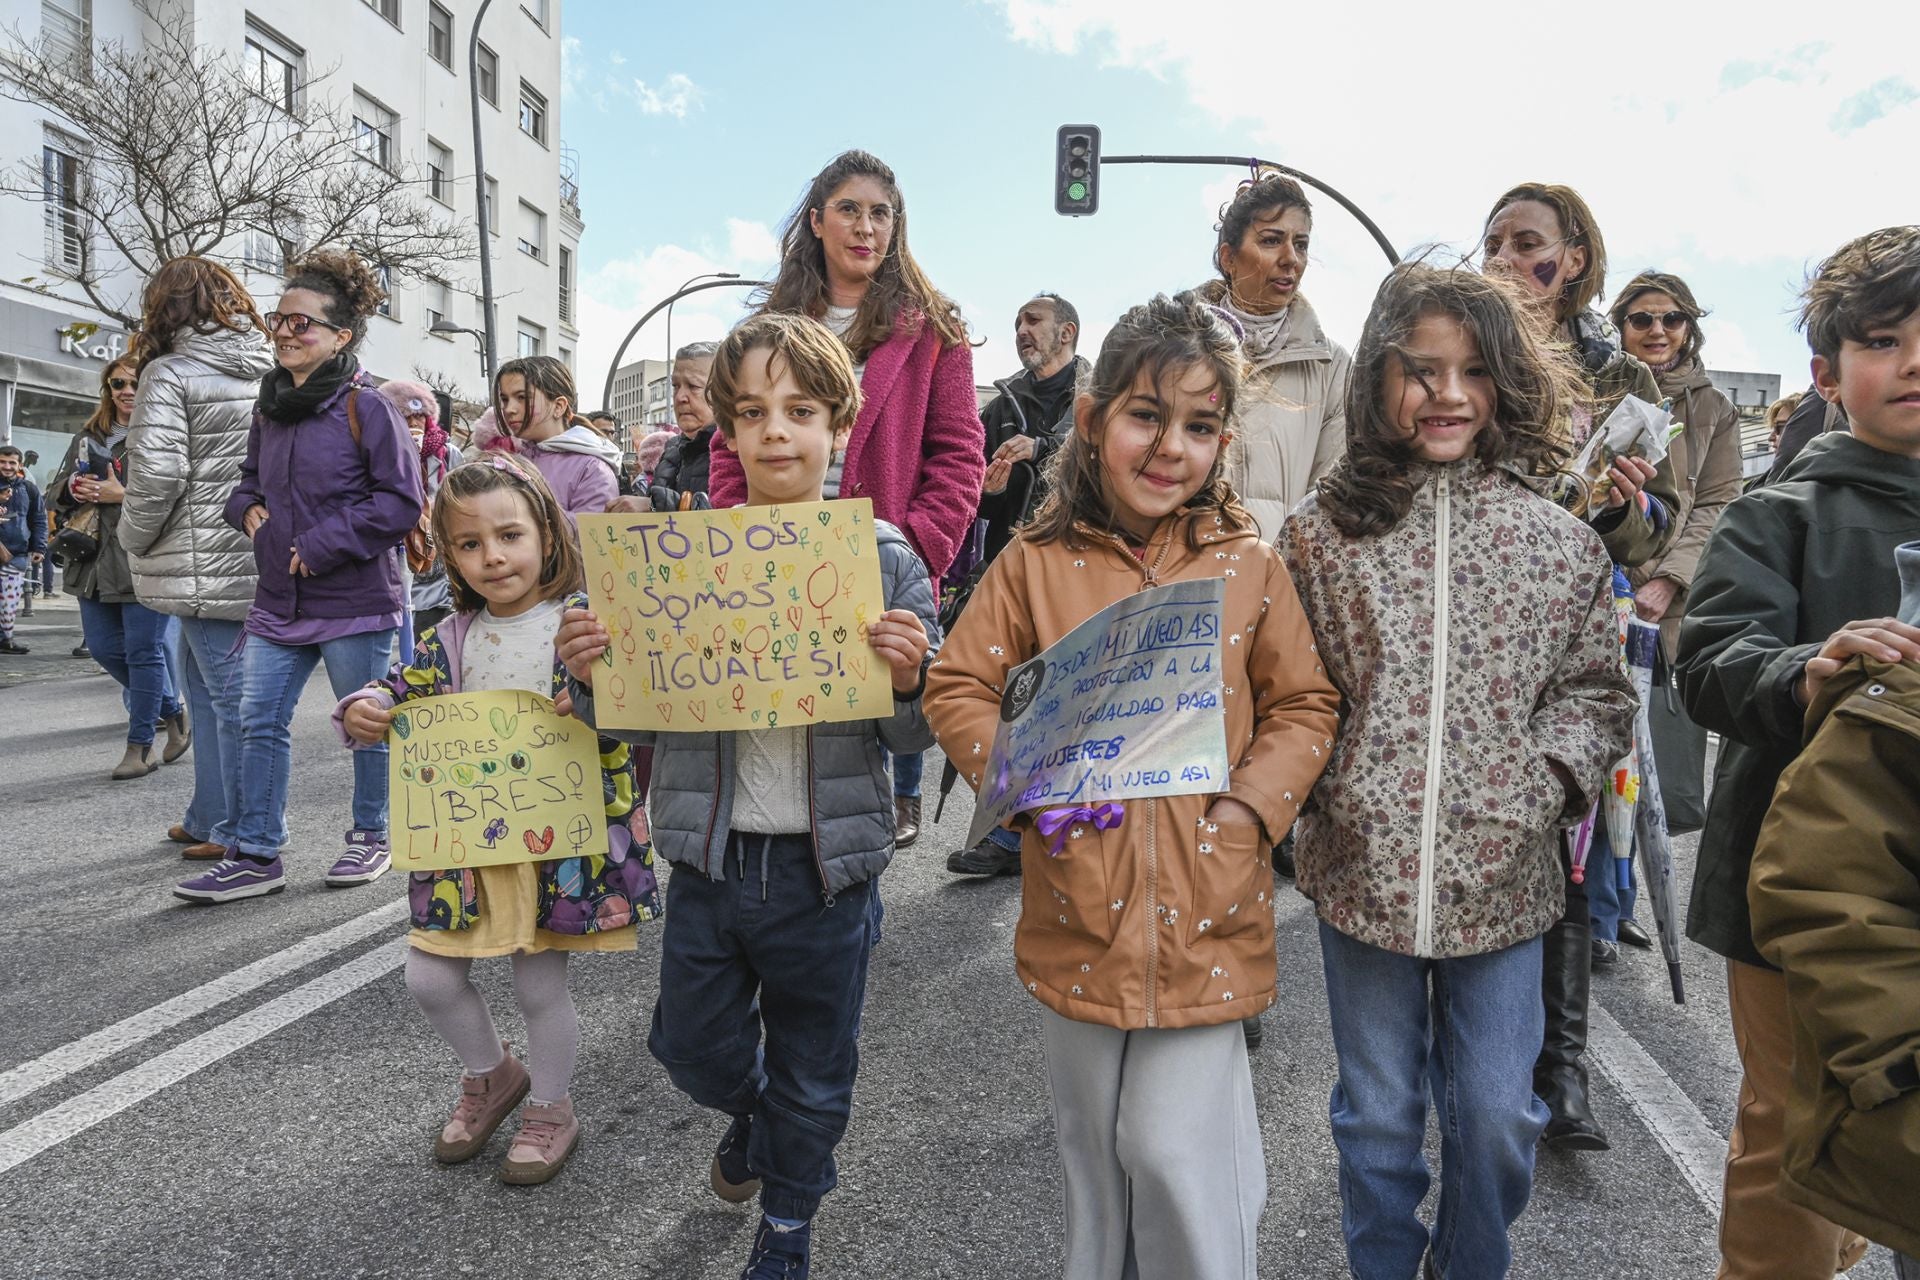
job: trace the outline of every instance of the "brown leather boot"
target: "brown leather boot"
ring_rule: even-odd
[[[921,819],[921,799],[917,797],[896,797],[896,831],[895,840],[896,848],[905,848],[914,843],[920,833]]]
[[[171,842],[184,845],[191,845],[199,843],[198,839],[185,829],[183,825],[177,823],[170,826],[167,833],[167,839]]]
[[[110,776],[112,780],[130,780],[147,776],[160,767],[160,759],[152,744],[137,744],[128,742],[122,761],[112,770]]]
[[[206,861],[219,860],[227,856],[227,847],[217,842],[196,842],[182,849],[182,857],[187,860]]]
[[[481,1075],[463,1075],[461,1079],[461,1097],[434,1144],[435,1158],[443,1163],[458,1163],[470,1159],[484,1147],[499,1126],[527,1094],[531,1082],[526,1069],[503,1042],[503,1061],[493,1069]]]
[[[158,727],[164,730],[166,739],[161,755],[162,763],[173,764],[186,753],[191,744],[191,730],[187,711],[183,708],[174,715],[160,721]]]

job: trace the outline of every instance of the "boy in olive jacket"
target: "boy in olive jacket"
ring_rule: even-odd
[[[1722,1280],[1825,1280],[1857,1259],[1863,1244],[1835,1225],[1781,1196],[1778,1188],[1792,1049],[1787,984],[1755,948],[1748,908],[1749,871],[1760,827],[1778,780],[1800,751],[1805,710],[1849,659],[1860,656],[1887,663],[1920,659],[1920,629],[1891,618],[1900,595],[1893,549],[1920,536],[1920,225],[1884,229],[1852,241],[1826,260],[1806,288],[1801,320],[1814,353],[1812,369],[1821,396],[1845,404],[1853,434],[1829,434],[1808,445],[1782,481],[1733,502],[1714,531],[1694,581],[1677,664],[1685,702],[1695,721],[1724,738],[1698,857],[1687,925],[1690,938],[1727,958],[1730,1011],[1744,1076],[1727,1161],[1720,1239]]]

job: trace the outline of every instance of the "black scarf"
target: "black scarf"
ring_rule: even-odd
[[[267,419],[284,424],[295,424],[311,418],[321,405],[359,372],[360,367],[356,356],[343,351],[315,369],[301,386],[295,387],[286,368],[275,366],[262,380],[256,408]]]

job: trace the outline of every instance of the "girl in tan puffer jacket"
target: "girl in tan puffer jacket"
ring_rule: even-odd
[[[1241,1020],[1273,1003],[1276,978],[1270,845],[1288,830],[1332,749],[1337,706],[1285,570],[1225,481],[1223,453],[1239,384],[1238,340],[1225,313],[1185,294],[1132,309],[1110,333],[1076,410],[1074,438],[1057,451],[1048,503],[987,572],[927,678],[926,713],[948,754],[978,789],[1009,673],[1107,606],[1157,584],[1220,577],[1225,584],[1218,660],[1230,775],[1219,793],[1129,800],[1118,826],[1076,822],[1043,839],[1032,813],[1019,814],[1024,878],[1014,955],[1019,979],[1045,1007],[1046,1052],[1066,1188],[1068,1280],[1117,1280],[1130,1253],[1141,1276],[1241,1280],[1256,1275],[1256,1227],[1265,1196],[1264,1163]]]

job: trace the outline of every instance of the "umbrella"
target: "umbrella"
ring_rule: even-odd
[[[1650,690],[1652,656],[1659,637],[1658,627],[1634,618],[1628,642],[1629,656],[1644,649],[1644,664],[1633,662],[1635,680],[1641,691],[1641,703],[1634,722],[1634,741],[1641,782],[1637,804],[1634,809],[1634,827],[1642,872],[1642,887],[1654,916],[1676,1003],[1684,1003],[1684,989],[1680,963],[1680,933],[1672,847],[1654,758],[1647,706]]]

